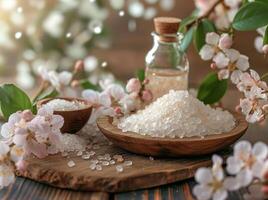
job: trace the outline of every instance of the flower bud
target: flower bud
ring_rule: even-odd
[[[267,54],[268,52],[268,44],[265,44],[262,48],[264,54]]]
[[[128,92],[130,93],[135,92],[139,92],[141,88],[141,85],[139,80],[135,78],[133,78],[129,80],[126,86],[127,93]]]
[[[84,64],[82,60],[78,60],[75,64],[74,69],[75,72],[79,72],[84,70]]]
[[[24,110],[22,113],[22,117],[25,121],[29,121],[33,119],[33,115],[31,111],[29,110]]]
[[[150,102],[153,98],[153,96],[150,90],[146,90],[142,91],[142,97],[141,97],[143,101],[148,102]]]
[[[214,70],[217,68],[216,64],[215,63],[211,63],[210,68]]]
[[[224,33],[226,34],[222,34],[219,41],[219,48],[223,49],[227,49],[231,48],[233,41],[232,42],[232,37],[228,34]]]
[[[118,106],[114,108],[115,113],[118,115],[122,114],[122,111],[120,107]]]
[[[149,83],[149,79],[145,78],[147,79],[144,79],[143,84],[145,85]]]
[[[73,87],[74,88],[79,86],[80,84],[78,80],[73,80],[71,83],[71,87]]]

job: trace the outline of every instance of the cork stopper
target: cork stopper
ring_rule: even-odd
[[[169,17],[156,17],[158,18],[154,18],[154,22],[155,32],[160,35],[160,40],[164,42],[176,42],[176,38],[174,37],[168,37],[168,35],[174,35],[178,32],[179,26],[179,25],[181,21],[179,18]]]

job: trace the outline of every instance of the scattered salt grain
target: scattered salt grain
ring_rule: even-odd
[[[50,101],[45,104],[46,105],[53,109],[53,110],[58,111],[67,111],[78,110],[86,108],[87,106],[86,104],[80,101],[75,101],[77,100],[71,101],[70,101],[62,99],[54,99]]]
[[[110,165],[114,165],[115,163],[115,161],[113,160],[111,160],[109,161]]]
[[[153,161],[155,159],[151,156],[150,155],[149,160]]]
[[[124,170],[122,165],[117,165],[116,167],[116,171],[120,173],[124,171],[122,170]]]
[[[89,168],[92,170],[95,170],[96,169],[96,165],[97,164],[94,163],[90,164]]]
[[[104,166],[108,166],[110,164],[109,161],[103,161],[100,163]]]
[[[219,108],[214,109],[209,106],[204,104],[196,98],[190,95],[188,91],[177,91],[171,90],[169,93],[157,99],[156,101],[149,105],[143,110],[141,110],[134,114],[121,118],[117,126],[124,132],[131,131],[143,135],[154,137],[166,137],[173,138],[178,137],[180,138],[197,136],[202,137],[206,135],[219,134],[227,132],[233,129],[235,125],[235,119],[230,113]]]
[[[100,165],[96,165],[96,169],[97,171],[101,171],[102,170],[102,166]]]
[[[71,160],[67,163],[68,167],[70,167],[71,168],[75,166],[76,165],[74,161],[72,160]]]
[[[77,154],[77,156],[82,156],[83,154],[83,152],[82,151],[78,151]]]
[[[132,161],[126,161],[122,164],[125,166],[131,166],[133,164]]]
[[[89,159],[90,157],[90,155],[86,154],[84,154],[84,156],[83,154],[81,158],[85,160]]]

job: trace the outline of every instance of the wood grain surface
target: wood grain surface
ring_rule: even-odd
[[[50,156],[42,160],[32,157],[28,159],[29,164],[26,171],[22,173],[18,173],[18,175],[40,182],[43,182],[57,187],[85,191],[94,191],[119,192],[139,189],[162,185],[186,179],[193,176],[197,168],[210,165],[210,156],[189,158],[174,159],[170,158],[159,158],[149,159],[149,157],[136,155],[125,151],[112,145],[103,145],[96,151],[96,155],[103,155],[107,153],[114,155],[118,154],[123,156],[125,160],[130,160],[133,162],[133,166],[124,167],[124,171],[120,173],[117,172],[114,165],[103,167],[102,171],[92,171],[89,167],[90,163],[89,160],[84,160],[75,154],[70,154],[68,158],[58,155]],[[76,164],[76,166],[72,168],[68,167],[67,162],[72,159]]]
[[[122,132],[117,126],[113,124],[113,118],[109,117],[104,117],[100,118],[97,122],[98,126],[107,138],[115,144],[120,147],[131,152],[139,154],[152,156],[171,157],[189,157],[210,154],[218,151],[233,144],[237,140],[245,133],[248,127],[248,123],[247,123],[242,115],[234,112],[232,114],[236,120],[236,124],[234,128],[230,131],[222,134],[217,134],[206,136],[203,138],[198,137],[184,138],[154,138],[147,136],[140,135],[136,133],[130,132]]]

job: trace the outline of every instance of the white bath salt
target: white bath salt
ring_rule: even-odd
[[[128,160],[129,161],[126,161],[122,164],[125,166],[131,166],[133,164],[132,161]]]
[[[71,168],[75,166],[76,165],[74,161],[72,160],[71,160],[67,163],[68,167],[70,167]]]
[[[61,143],[59,144],[59,148],[61,152],[67,152],[78,151],[80,156],[80,152],[84,151],[87,143],[84,139],[75,134],[62,134],[61,139]]]
[[[50,101],[45,104],[46,105],[53,109],[55,111],[67,111],[78,110],[86,108],[87,106],[86,104],[80,101],[70,101],[62,99],[54,99]]]
[[[122,165],[117,165],[116,167],[116,171],[120,173],[123,172],[124,169]]]
[[[129,131],[148,136],[155,137],[166,137],[173,138],[178,137],[180,138],[197,136],[202,137],[208,135],[225,133],[233,129],[235,125],[235,119],[230,113],[219,108],[214,109],[209,106],[204,104],[196,98],[190,95],[188,91],[177,91],[171,90],[169,93],[159,98],[154,102],[149,105],[143,110],[141,110],[134,114],[124,117],[119,120],[118,127],[124,132]]]

